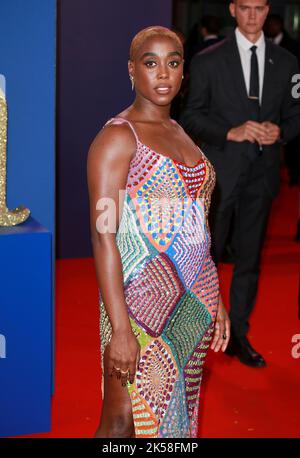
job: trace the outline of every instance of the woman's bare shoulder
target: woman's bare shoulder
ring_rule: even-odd
[[[89,157],[99,156],[104,157],[108,154],[113,160],[116,156],[124,158],[127,157],[130,159],[136,151],[136,141],[133,132],[127,123],[112,123],[107,124],[101,128],[92,142],[89,149]]]

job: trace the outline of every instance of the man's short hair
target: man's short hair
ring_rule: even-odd
[[[209,15],[205,15],[201,18],[200,23],[201,27],[205,28],[208,32],[210,34],[218,35],[220,31],[221,26],[220,25],[220,21],[218,17],[217,16]]]
[[[281,26],[281,28],[284,28],[284,21],[282,17],[278,14],[269,14],[267,18],[267,21],[273,21],[277,23],[277,24]]]
[[[235,3],[238,1],[236,0],[230,0],[230,3]],[[267,5],[271,3],[271,0],[266,0],[266,3]]]

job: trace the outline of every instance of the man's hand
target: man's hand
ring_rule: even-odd
[[[281,134],[279,126],[268,121],[262,123],[258,123],[254,121],[248,121],[240,126],[230,129],[227,135],[227,140],[237,142],[241,142],[248,141],[252,143],[256,142],[260,145],[271,145],[277,142],[280,138]]]
[[[227,135],[227,140],[237,142],[241,142],[248,141],[252,143],[258,142],[256,143],[262,144],[262,140],[267,140],[267,133],[268,131],[266,126],[260,123],[253,121],[247,121],[247,122],[237,127],[230,129]]]
[[[278,141],[280,139],[281,133],[280,127],[268,121],[262,123],[262,124],[266,129],[266,135],[262,140],[262,145],[272,145]]]

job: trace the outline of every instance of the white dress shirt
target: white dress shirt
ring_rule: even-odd
[[[262,100],[263,86],[264,79],[265,59],[265,37],[263,31],[260,37],[256,43],[253,43],[246,38],[240,31],[239,28],[236,28],[235,33],[243,70],[244,76],[247,92],[249,95],[250,85],[251,61],[252,52],[251,49],[252,46],[257,46],[256,54],[257,54],[259,70],[259,78],[260,100],[260,105]]]
[[[208,35],[204,37],[203,36],[203,41],[205,41],[213,39],[217,39],[218,37],[219,36],[215,34],[211,34],[209,35]]]
[[[277,45],[280,45],[282,41],[284,36],[283,32],[281,32],[274,38],[273,39],[273,43]]]

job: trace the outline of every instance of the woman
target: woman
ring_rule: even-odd
[[[130,79],[136,92],[135,102],[115,118],[109,121],[97,136],[90,148],[88,159],[88,180],[90,200],[91,226],[95,264],[100,293],[100,318],[102,366],[104,382],[102,417],[95,437],[197,437],[197,415],[203,362],[212,337],[211,349],[225,351],[229,337],[229,320],[219,297],[217,273],[210,256],[210,237],[207,223],[208,209],[215,178],[212,166],[179,125],[169,118],[170,103],[180,89],[183,71],[183,46],[176,34],[163,27],[150,27],[138,33],[132,41],[128,66]]]

